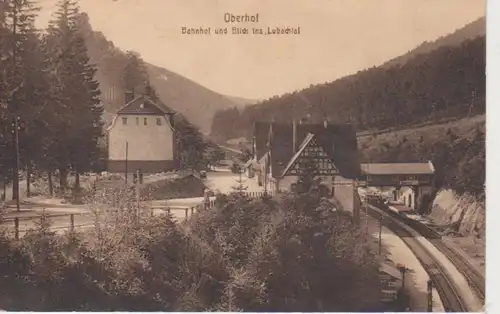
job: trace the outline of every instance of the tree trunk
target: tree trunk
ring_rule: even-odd
[[[64,194],[67,188],[67,180],[68,170],[65,168],[59,168],[59,173],[60,189],[62,194]]]
[[[18,195],[19,179],[19,173],[18,173],[15,168],[13,171],[13,175],[12,192],[12,200],[14,200],[18,199]]]
[[[50,196],[53,196],[53,184],[52,177],[52,173],[49,169],[48,173],[48,177],[49,191]]]
[[[7,179],[8,178],[4,177],[3,184],[3,196],[2,201],[6,201],[6,197],[7,183]]]
[[[80,179],[78,171],[77,171],[75,175],[75,183],[74,187],[77,192],[80,188]]]
[[[28,159],[27,162],[27,187],[26,194],[27,192],[27,197],[30,197],[30,185],[32,170],[31,160]]]

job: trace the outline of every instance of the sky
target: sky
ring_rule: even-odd
[[[119,48],[139,52],[144,60],[184,76],[210,89],[223,94],[253,99],[262,99],[333,80],[382,63],[414,48],[424,41],[432,41],[457,29],[485,15],[485,2],[478,0],[79,0],[82,11],[87,12],[93,29],[101,32]],[[39,27],[45,27],[54,12],[57,0],[37,0],[42,9],[37,22]],[[268,28],[281,27],[300,28],[300,35],[256,35],[250,33],[254,27],[266,32]],[[224,18],[226,13],[234,15],[260,15],[257,23],[225,23]],[[211,35],[192,35],[182,34],[182,27],[192,28],[211,27]],[[247,27],[250,35],[231,35],[232,27]],[[214,29],[228,27],[229,35],[214,35]]]

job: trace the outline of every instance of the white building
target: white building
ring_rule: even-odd
[[[119,109],[108,129],[108,171],[116,173],[132,173],[139,169],[144,173],[156,173],[175,169],[177,165],[176,138],[173,116],[175,112],[161,103],[144,94],[134,98],[133,93],[127,93],[125,105]]]

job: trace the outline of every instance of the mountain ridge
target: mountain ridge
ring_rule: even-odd
[[[406,54],[392,59],[378,66],[369,68],[333,81],[315,85],[262,101],[258,106],[254,105],[247,106],[238,113],[231,109],[215,113],[211,136],[218,140],[251,136],[252,121],[274,119],[278,122],[289,122],[293,119],[300,119],[309,116],[315,121],[327,118],[333,123],[355,123],[359,131],[364,130],[399,127],[451,117],[457,117],[482,112],[485,101],[484,89],[485,71],[485,18],[482,17],[449,34],[441,37],[432,42],[424,42]],[[227,126],[238,126],[237,130],[229,132]],[[395,114],[399,116],[395,120],[390,116]],[[406,95],[400,91],[406,90]]]
[[[418,55],[425,54],[444,46],[456,46],[469,39],[473,39],[479,36],[486,36],[486,21],[485,17],[481,17],[457,29],[453,32],[442,36],[431,42],[425,41],[413,49],[402,55],[389,60],[381,65],[383,67],[389,67],[397,64],[402,65]]]
[[[144,61],[146,71],[151,85],[155,88],[160,100],[172,109],[181,114],[205,134],[209,133],[213,116],[217,110],[244,106],[244,98],[227,96],[209,89],[190,79],[167,69]],[[127,53],[118,47],[101,32],[94,30],[91,25],[89,16],[82,12],[79,18],[78,27],[85,40],[90,61],[97,68],[96,77],[100,85],[101,97],[106,114],[102,116],[107,124],[124,102],[125,88],[123,78],[124,72],[128,62]]]
[[[148,75],[152,85],[156,90],[159,97],[165,104],[185,116],[191,122],[200,128],[203,133],[207,134],[211,128],[212,118],[216,111],[222,108],[226,109],[236,107],[242,107],[242,105],[234,101],[228,97],[203,86],[194,81],[179,74],[159,66],[150,63],[146,63]]]

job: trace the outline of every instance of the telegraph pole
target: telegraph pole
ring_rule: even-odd
[[[233,306],[233,298],[232,283],[229,283],[228,286],[228,302],[229,312],[232,312]]]
[[[141,179],[142,171],[139,169],[136,170],[136,175],[137,177],[135,186],[136,200],[136,217],[137,221],[138,221],[140,213],[140,191]]]
[[[369,210],[368,201],[368,188],[369,170],[370,161],[369,159],[367,165],[366,169],[365,188],[365,224],[366,234],[368,234],[368,208]]]
[[[13,189],[12,194],[16,196],[16,201],[17,211],[20,212],[19,177],[19,144],[18,123],[19,117],[15,114],[13,124],[14,146],[16,158],[15,167],[15,172],[13,180]],[[13,5],[13,26],[12,33],[15,37],[17,34],[17,23],[18,19],[17,10],[17,5]],[[16,69],[17,42],[15,41],[12,48],[12,55],[13,69]],[[11,112],[17,112],[16,93],[18,91],[14,91],[12,95]]]
[[[379,255],[381,255],[382,245],[382,241],[381,237],[382,231],[383,215],[380,219],[379,224],[379,233],[378,237],[379,251],[378,250]]]
[[[128,186],[128,141],[126,141],[125,150],[125,186]]]
[[[432,294],[433,286],[433,282],[430,278],[427,283],[427,293],[428,299],[427,297],[428,302],[427,307],[427,312],[432,312],[433,310],[433,301]]]
[[[475,100],[476,92],[474,89],[472,92],[472,99],[467,116],[471,116],[470,115],[472,112],[474,106]]]
[[[13,131],[14,135],[15,157],[15,172],[13,184],[13,196],[15,195],[17,211],[20,212],[20,192],[19,171],[20,164],[19,149],[19,117],[15,115],[13,125],[14,129]]]

